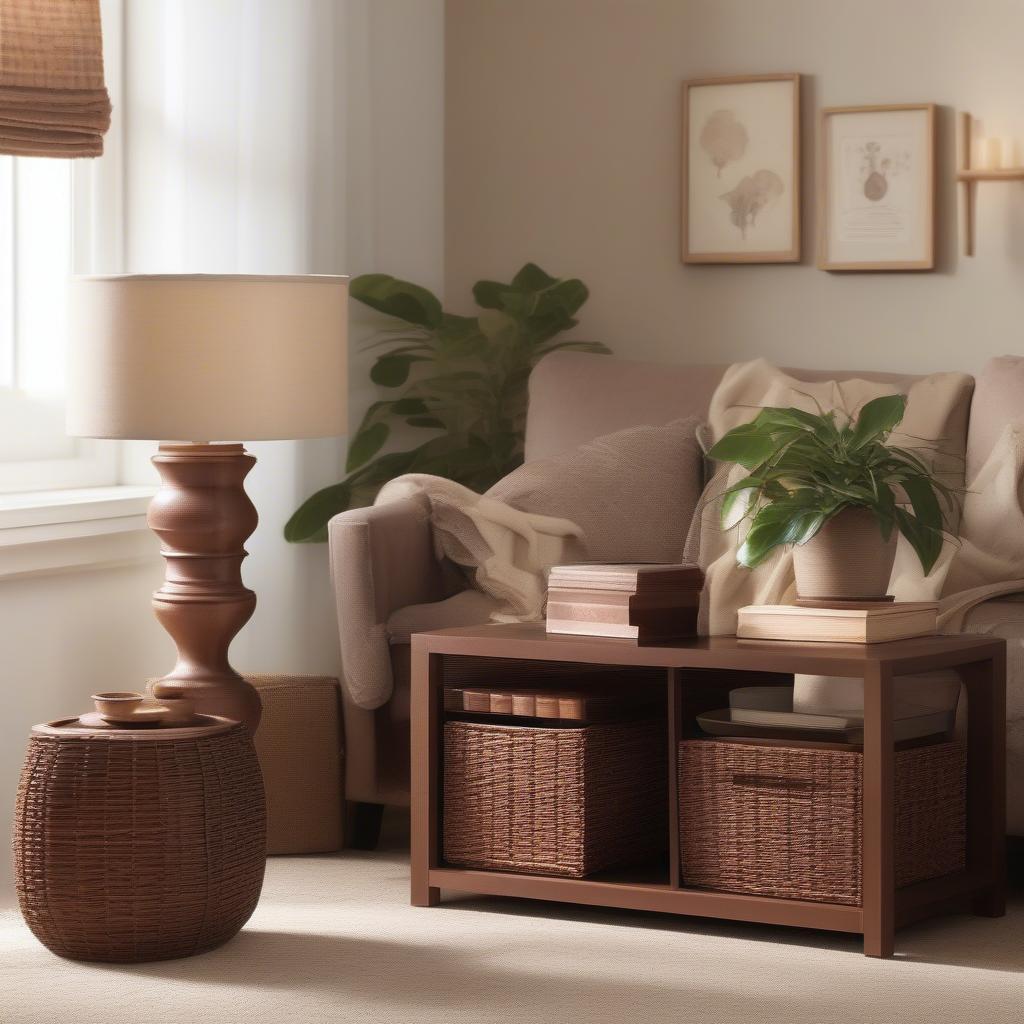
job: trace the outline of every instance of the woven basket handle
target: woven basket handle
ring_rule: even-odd
[[[777,775],[763,775],[738,773],[733,775],[733,785],[739,787],[745,787],[762,789],[796,791],[800,793],[808,793],[813,786],[813,780]]]

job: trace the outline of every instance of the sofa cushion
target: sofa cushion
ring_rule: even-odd
[[[637,362],[584,352],[558,351],[543,358],[531,372],[525,446],[527,462],[567,452],[581,444],[621,429],[644,424],[659,425],[692,415],[706,418],[712,396],[727,366]],[[910,375],[867,371],[849,371],[845,369],[787,371],[807,382],[855,377],[894,384],[897,390],[905,391],[916,378]]]
[[[612,562],[680,562],[688,529],[700,492],[702,480],[702,454],[695,436],[700,420],[693,417],[658,426],[634,426],[583,444],[572,451],[524,464],[493,486],[486,494],[523,511],[567,518],[583,528],[588,559]]]
[[[1024,358],[1015,356],[1004,356],[989,359],[976,379],[973,401],[971,405],[967,446],[967,479],[972,481],[988,459],[1007,424],[1024,420]]]

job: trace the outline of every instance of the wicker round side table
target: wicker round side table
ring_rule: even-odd
[[[265,866],[265,807],[262,777],[248,728],[228,719],[200,715],[184,726],[129,728],[111,726],[91,715],[34,727],[17,796],[14,836],[16,884],[21,912],[36,937],[55,954],[72,959],[113,962],[138,962],[182,957],[209,950],[232,938],[250,917],[259,899]]]

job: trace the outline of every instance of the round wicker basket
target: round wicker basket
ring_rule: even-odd
[[[125,729],[71,719],[34,727],[17,796],[14,836],[15,873],[20,908],[30,929],[43,944],[60,956],[87,961],[138,962],[182,957],[214,948],[234,936],[253,913],[261,891],[265,861],[265,806],[261,771],[248,730],[234,721],[199,715],[188,727]]]

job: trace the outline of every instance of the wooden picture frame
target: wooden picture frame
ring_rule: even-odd
[[[936,224],[935,173],[935,107],[934,103],[832,107],[821,110],[819,127],[820,143],[818,173],[818,240],[817,267],[827,271],[925,271],[934,269]]]
[[[683,83],[681,206],[681,259],[686,264],[736,264],[798,262],[801,256],[801,203],[800,74],[788,73],[693,79]]]

